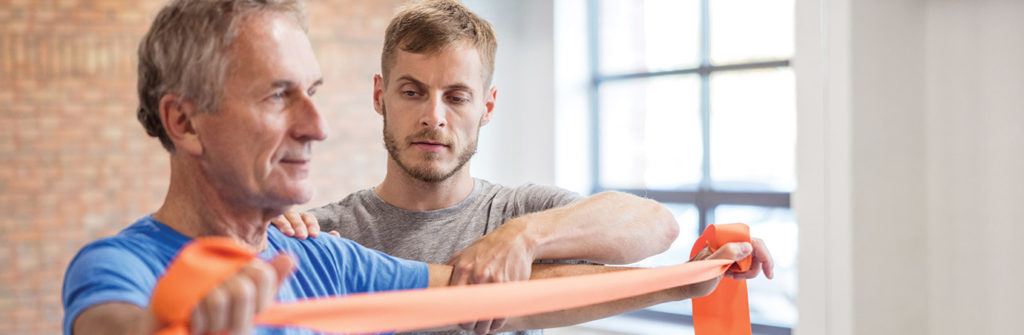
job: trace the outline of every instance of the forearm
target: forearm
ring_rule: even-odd
[[[72,327],[73,334],[77,335],[100,334],[122,334],[126,335],[153,334],[158,330],[158,324],[152,313],[148,310],[130,303],[113,302],[100,304],[86,309],[77,317]]]
[[[564,207],[530,214],[511,220],[498,230],[520,231],[531,247],[536,259],[579,259],[608,264],[623,264],[635,262],[666,250],[678,235],[678,225],[669,210],[655,201],[619,192],[604,192]]]
[[[691,284],[618,300],[592,305],[553,312],[510,318],[500,332],[533,329],[538,329],[567,326],[620,314],[667,302],[694,298],[699,296],[699,289],[694,289],[695,284]],[[533,264],[530,280],[539,279],[576,276],[636,269],[637,268],[570,264]],[[437,265],[431,264],[431,287],[437,287],[446,286],[451,277],[452,267],[445,265]],[[454,327],[445,327],[446,330]]]
[[[511,331],[562,327],[604,318],[644,308],[667,302],[694,298],[688,285],[642,295],[593,305],[540,314],[509,318],[507,323],[500,331]],[[531,279],[571,276],[629,270],[634,268],[579,265],[537,264],[534,268],[534,274]]]

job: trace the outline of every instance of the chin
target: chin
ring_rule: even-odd
[[[300,184],[293,187],[286,188],[277,193],[275,198],[278,198],[283,205],[288,206],[303,204],[311,200],[315,192],[310,182],[305,181]]]

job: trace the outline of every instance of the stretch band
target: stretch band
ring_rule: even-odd
[[[276,304],[257,314],[254,320],[257,325],[276,327],[298,327],[333,333],[366,333],[407,331],[481,320],[543,313],[606,302],[714,279],[735,265],[731,260],[702,260],[667,267],[630,270],[598,274],[516,282],[359,294]],[[158,334],[163,335],[188,334],[188,319],[192,310],[208,292],[254,259],[254,254],[228,238],[200,238],[186,246],[168,268],[167,273],[156,285],[151,302],[152,309],[163,327]],[[694,300],[694,326],[698,334],[750,335],[750,329],[745,282],[722,278],[713,294]],[[713,250],[728,242],[749,241],[748,227],[741,224],[709,226],[694,247],[694,254],[707,245]],[[740,272],[750,267],[750,257],[736,264]]]

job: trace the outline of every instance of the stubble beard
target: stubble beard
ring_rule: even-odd
[[[478,126],[474,138],[456,151],[458,162],[451,170],[446,171],[441,167],[435,168],[431,165],[421,166],[414,166],[406,163],[401,159],[399,143],[395,138],[388,130],[386,118],[386,108],[382,105],[382,113],[384,117],[383,136],[385,146],[392,160],[407,174],[415,179],[428,183],[437,183],[445,181],[461,170],[476,152],[480,126]],[[411,143],[413,140],[428,139],[437,141],[446,140],[443,134],[439,131],[433,128],[429,128],[420,131],[407,137],[403,143]],[[425,153],[424,159],[428,161],[439,161],[441,157],[440,153]]]

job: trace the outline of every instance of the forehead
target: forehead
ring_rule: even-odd
[[[421,54],[408,52],[403,50],[396,50],[394,66],[390,70],[389,81],[393,81],[404,76],[412,77],[430,86],[444,87],[459,84],[474,88],[482,88],[484,83],[482,62],[478,51],[468,42],[461,42],[442,49],[438,52]]]
[[[286,16],[275,13],[264,12],[247,15],[236,22],[238,34],[228,49],[227,56],[229,63],[227,80],[254,85],[261,85],[274,81],[285,80],[300,83],[311,83],[320,79],[321,75],[319,66],[306,35],[298,24]]]

